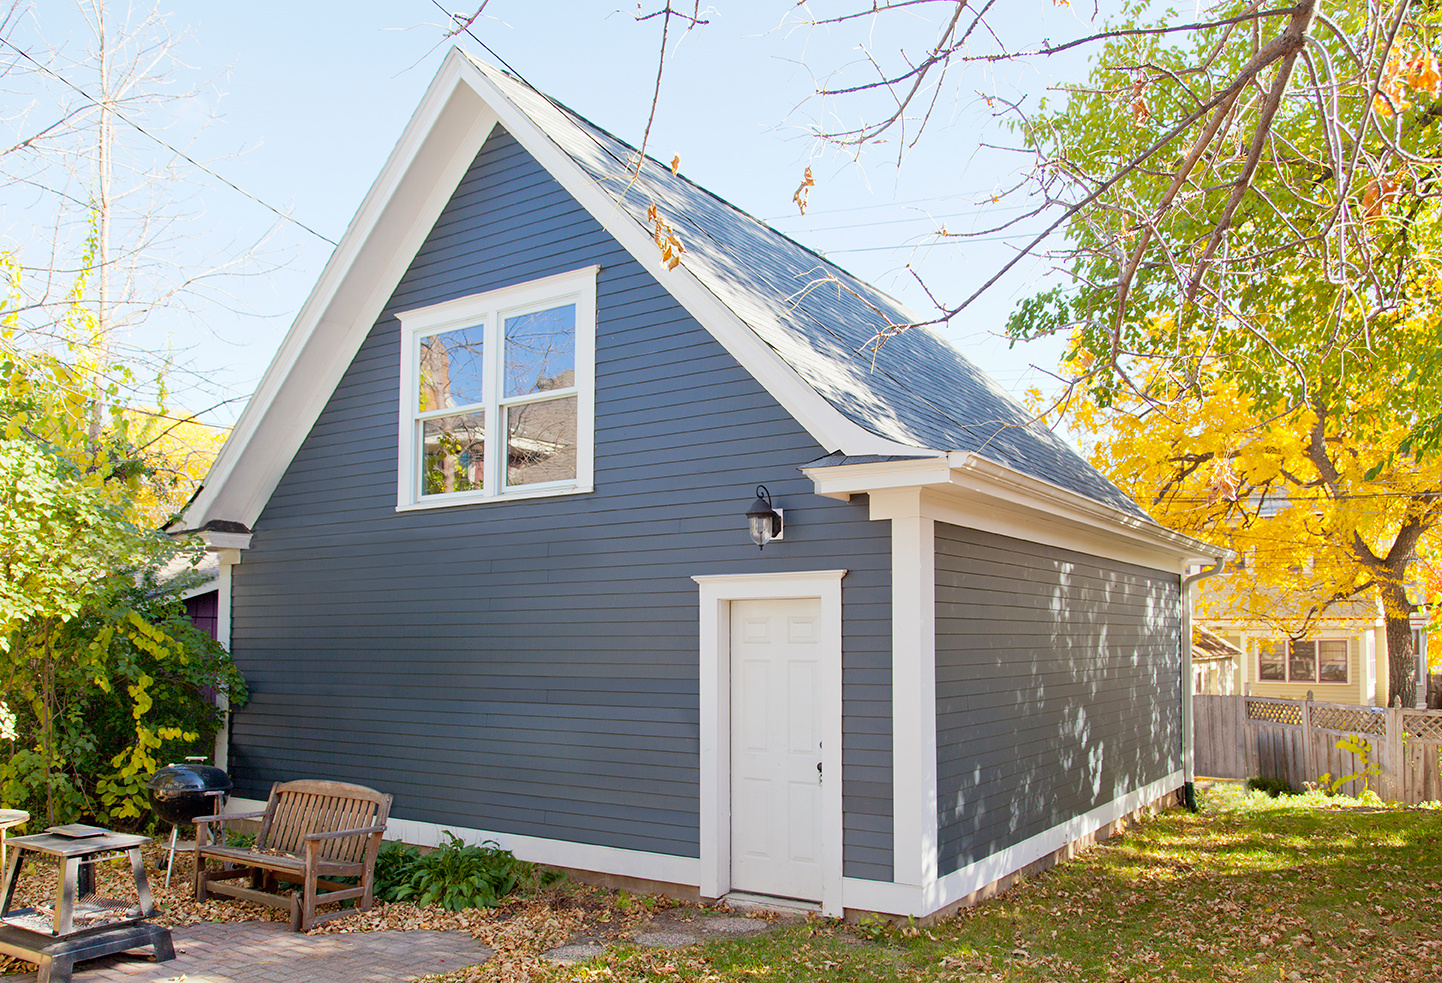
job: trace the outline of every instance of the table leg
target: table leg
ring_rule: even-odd
[[[42,956],[37,970],[36,983],[71,983],[74,963],[74,959],[67,956]]]
[[[79,863],[76,857],[60,857],[59,861],[61,869],[61,874],[57,888],[56,904],[53,923],[55,934],[60,937],[70,934],[73,929],[73,912],[77,894],[77,886]]]
[[[13,895],[24,860],[25,851],[16,849],[6,869],[3,892],[3,897],[0,897],[0,917],[9,912]]]
[[[142,917],[151,917],[156,911],[148,884],[143,858],[140,847],[136,846],[128,851],[133,875],[140,904]]]

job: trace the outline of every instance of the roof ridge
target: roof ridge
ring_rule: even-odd
[[[673,172],[669,165],[648,153],[643,153],[626,139],[601,126],[559,100],[539,89],[517,74],[489,63],[468,52],[461,52],[482,70],[499,73],[515,83],[523,85],[586,129],[591,129],[642,157],[646,161],[697,191],[813,256],[820,262],[858,285],[883,296],[898,308],[909,314],[913,313],[903,301],[847,269],[817,250],[779,229],[677,170]],[[631,161],[621,161],[604,146],[597,143],[601,150],[631,170]],[[687,220],[699,233],[711,238],[708,232],[687,215]],[[927,327],[919,322],[914,322],[919,327]]]

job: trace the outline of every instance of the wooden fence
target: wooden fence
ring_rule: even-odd
[[[1378,708],[1258,697],[1195,695],[1194,700],[1194,760],[1197,775],[1227,778],[1269,777],[1284,780],[1297,789],[1328,774],[1334,780],[1364,771],[1363,753],[1338,749],[1337,744],[1351,737],[1364,749],[1367,764],[1375,765],[1379,773],[1370,778],[1370,786],[1386,800],[1409,803],[1442,800],[1442,711]],[[1342,790],[1354,795],[1363,790],[1366,779],[1358,778],[1346,783]]]

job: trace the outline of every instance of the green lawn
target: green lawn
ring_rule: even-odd
[[[1319,796],[1274,799],[1221,784],[1203,794],[1200,814],[1175,810],[1144,823],[980,906],[931,927],[867,925],[848,927],[821,919],[754,938],[671,952],[622,949],[589,964],[543,970],[541,975],[558,980],[828,981],[951,980],[1065,981],[1272,980],[1442,980],[1442,809],[1360,809],[1354,800],[1327,800]]]

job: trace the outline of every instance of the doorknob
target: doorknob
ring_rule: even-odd
[[[823,781],[823,766],[822,762],[818,762],[817,766],[818,778],[818,785]]]

